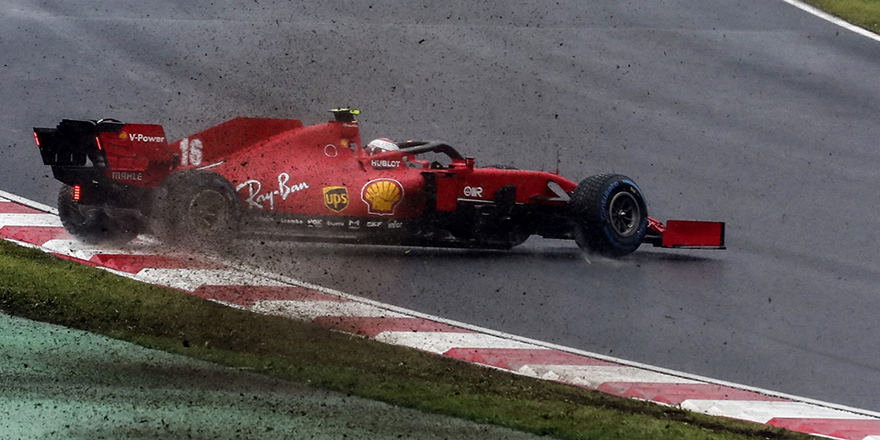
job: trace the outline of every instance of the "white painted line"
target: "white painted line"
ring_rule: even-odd
[[[798,0],[782,0],[782,1],[811,14],[858,34],[876,41],[880,42],[880,36],[865,29],[854,25],[828,13]]]
[[[52,214],[57,215],[58,213],[57,209],[19,196],[0,190],[0,197],[4,198],[13,202],[36,209],[42,211]]]
[[[775,418],[831,419],[844,420],[877,420],[869,416],[817,406],[802,402],[756,401],[714,400],[686,400],[679,406],[684,409],[715,416],[723,416],[752,421],[759,423],[765,423]]]
[[[680,377],[659,373],[638,368],[623,366],[589,366],[567,365],[525,365],[517,371],[524,375],[550,380],[560,381],[596,389],[604,383],[615,382],[655,383],[674,384],[697,384],[702,382],[687,379]]]
[[[259,278],[252,275],[233,270],[211,269],[177,269],[155,268],[146,268],[137,273],[135,278],[150,283],[158,284],[191,292],[204,285],[221,286],[285,286],[285,284],[277,281],[265,278]]]
[[[0,214],[0,227],[9,226],[21,226],[44,227],[49,227],[62,226],[61,222],[58,216],[51,214],[29,214],[18,213],[14,214]]]
[[[439,354],[443,354],[454,348],[484,348],[507,349],[537,349],[541,347],[508,339],[503,339],[492,335],[477,333],[435,332],[387,331],[378,334],[374,339],[386,343],[414,348]]]
[[[310,321],[318,317],[363,317],[367,318],[378,317],[397,318],[409,316],[366,304],[354,302],[326,301],[317,301],[311,300],[305,301],[267,300],[265,301],[257,301],[251,309],[254,312],[288,317],[294,319]]]

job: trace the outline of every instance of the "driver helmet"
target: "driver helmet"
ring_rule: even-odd
[[[373,155],[389,151],[395,151],[400,149],[392,140],[385,138],[379,138],[381,139],[376,139],[369,142],[365,149],[369,155]]]

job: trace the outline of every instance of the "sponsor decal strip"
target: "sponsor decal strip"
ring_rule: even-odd
[[[127,134],[126,132],[122,132],[119,137],[124,140],[128,140],[134,142],[154,142],[158,143],[165,142],[165,136],[151,136],[140,133]]]
[[[51,208],[0,191],[0,238],[146,282],[177,288],[199,297],[258,312],[311,321],[323,326],[366,336],[379,341],[401,345],[509,371],[518,374],[585,387],[620,396],[646,400],[712,415],[736,418],[838,439],[880,440],[880,414],[715,380],[594,354],[443,319],[357,297],[229,262],[206,261],[192,256],[167,256],[150,254],[157,247],[140,239],[122,248],[98,248],[78,242],[67,235]],[[342,207],[333,199],[328,207]]]
[[[111,179],[121,180],[138,181],[143,181],[143,172],[111,171]]]

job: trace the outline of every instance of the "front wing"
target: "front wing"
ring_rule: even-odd
[[[722,222],[694,221],[686,220],[669,220],[666,225],[649,217],[649,232],[646,236],[644,242],[652,244],[656,247],[686,249],[726,249],[725,242],[725,232],[726,224]]]

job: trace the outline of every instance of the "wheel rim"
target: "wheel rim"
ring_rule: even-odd
[[[215,191],[207,190],[199,193],[191,200],[190,207],[190,217],[192,225],[196,230],[204,232],[214,232],[226,222],[228,217],[227,209],[228,203],[225,196]]]
[[[628,192],[624,191],[614,195],[609,205],[608,216],[611,226],[615,233],[622,237],[628,237],[634,235],[638,230],[641,217],[641,211],[638,202],[634,196]]]

